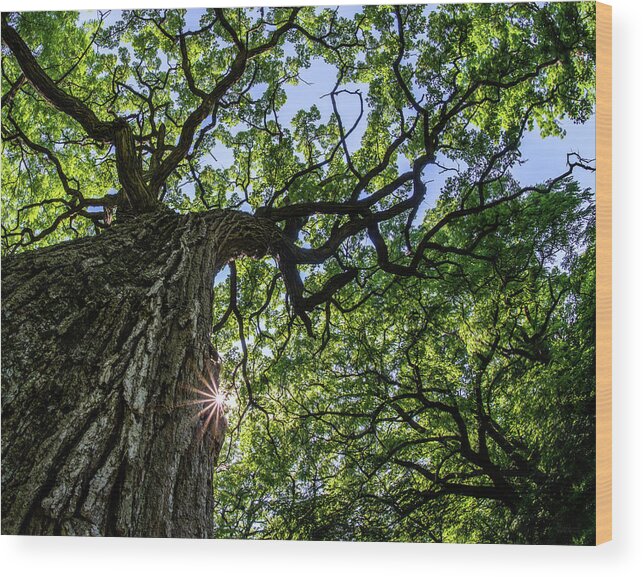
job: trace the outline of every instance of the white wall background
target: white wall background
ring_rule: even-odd
[[[642,352],[643,226],[643,126],[642,39],[643,3],[636,0],[611,0],[613,11],[614,128],[613,165],[614,282],[613,301],[614,353],[613,357],[614,431],[614,542],[595,548],[547,547],[492,545],[445,545],[317,543],[117,539],[0,537],[0,570],[5,575],[25,576],[44,575],[48,577],[153,575],[157,577],[184,575],[252,575],[264,577],[295,575],[372,575],[402,576],[441,575],[456,577],[469,573],[477,577],[530,576],[540,577],[614,575],[641,575],[643,571],[643,464],[643,381],[639,364]],[[3,0],[1,10],[161,7],[192,7],[218,4],[213,0]],[[220,5],[246,5],[366,3],[374,0],[266,1],[223,0]]]

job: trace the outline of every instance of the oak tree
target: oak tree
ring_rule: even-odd
[[[2,528],[5,533],[200,537],[216,535],[263,535],[314,538],[486,539],[483,515],[476,527],[472,507],[491,508],[527,540],[525,494],[553,495],[558,471],[533,427],[561,436],[561,424],[572,411],[582,440],[588,428],[579,406],[591,400],[591,328],[583,327],[593,302],[580,290],[578,267],[590,268],[592,198],[573,181],[573,171],[591,169],[590,163],[570,153],[565,171],[525,185],[511,174],[521,164],[521,144],[526,134],[563,135],[563,122],[589,120],[594,108],[595,17],[592,3],[368,6],[357,9],[278,8],[128,11],[88,19],[71,12],[2,14],[2,251]],[[572,366],[583,383],[560,416],[550,406],[568,391],[559,380]],[[319,102],[294,102],[312,73],[325,90]],[[224,443],[226,460],[212,478]],[[432,182],[440,172],[447,178],[436,190]]]

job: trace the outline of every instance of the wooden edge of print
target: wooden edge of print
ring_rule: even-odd
[[[612,13],[611,6],[596,2],[597,75],[596,80],[596,203],[597,208],[596,255],[596,463],[596,545],[612,540],[612,537],[612,348],[611,310],[612,302],[612,222],[612,200],[612,101],[611,88],[612,66],[611,58],[612,44]]]

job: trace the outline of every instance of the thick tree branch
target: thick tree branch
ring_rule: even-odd
[[[101,121],[92,110],[76,97],[71,96],[61,89],[44,71],[38,63],[26,44],[17,32],[8,22],[8,13],[2,13],[2,40],[10,48],[26,78],[43,97],[57,109],[79,122],[90,137],[101,142],[111,142],[114,135],[114,123]]]

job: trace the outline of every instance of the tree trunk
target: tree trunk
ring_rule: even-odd
[[[230,210],[180,216],[169,212],[144,215],[113,227],[102,234],[2,259],[2,531],[6,534],[53,534],[207,538],[212,535],[212,477],[222,438],[221,430],[203,429],[205,415],[198,417],[199,406],[188,402],[197,398],[211,353],[210,337],[213,276],[229,260],[241,254],[260,256],[270,251],[275,228],[266,221]]]

